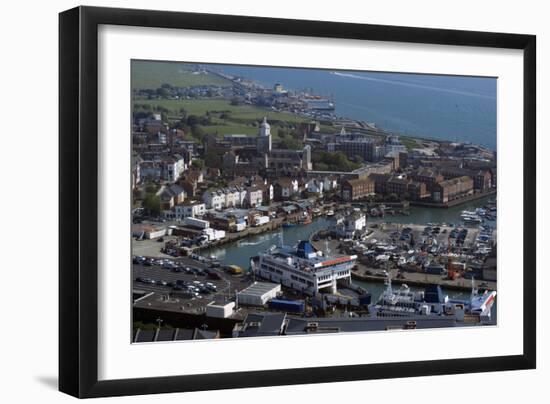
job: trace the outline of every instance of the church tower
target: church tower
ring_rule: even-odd
[[[259,135],[257,145],[257,149],[259,153],[270,153],[272,148],[272,140],[270,130],[270,126],[267,122],[266,116],[264,117],[260,127]]]

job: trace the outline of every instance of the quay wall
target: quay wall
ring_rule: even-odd
[[[410,204],[412,206],[424,207],[443,208],[447,208],[456,206],[472,201],[494,195],[496,195],[496,190],[491,190],[491,191],[475,193],[471,195],[465,197],[450,201],[447,203],[424,202],[420,201],[411,201]]]

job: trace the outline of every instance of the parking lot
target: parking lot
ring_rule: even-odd
[[[144,263],[134,263],[132,273],[134,295],[140,296],[134,300],[134,306],[168,310],[198,313],[204,312],[206,305],[213,301],[222,301],[232,298],[235,292],[248,286],[253,281],[246,275],[237,276],[228,274],[220,268],[213,268],[210,263],[202,262],[187,257],[175,259],[160,259],[148,260]]]

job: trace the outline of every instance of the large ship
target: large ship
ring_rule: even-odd
[[[314,110],[326,110],[331,111],[335,110],[335,103],[330,99],[319,96],[309,96],[303,98],[302,101],[306,103],[307,107]]]
[[[299,241],[295,247],[281,245],[272,247],[265,252],[260,254],[258,264],[254,269],[255,274],[260,277],[312,296],[323,290],[333,294],[337,291],[337,283],[351,284],[351,271],[357,260],[357,255],[327,256],[321,251],[316,249],[309,241]]]
[[[491,309],[496,297],[496,291],[485,291],[481,293],[476,289],[472,279],[472,291],[469,299],[451,299],[443,293],[440,285],[428,285],[424,291],[412,291],[406,284],[402,284],[398,290],[392,288],[391,279],[388,274],[385,282],[386,288],[378,300],[371,308],[373,315],[377,317],[405,317],[428,316],[453,316],[459,323],[467,318],[483,324],[491,323]]]

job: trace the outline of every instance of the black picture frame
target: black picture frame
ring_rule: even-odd
[[[535,123],[536,119],[536,36],[527,35],[343,23],[142,10],[80,7],[60,13],[59,21],[59,295],[59,390],[80,398],[284,385],[495,371],[535,368],[536,364],[536,205]],[[99,24],[284,35],[465,46],[519,49],[524,53],[523,126],[524,155],[523,160],[524,177],[523,304],[523,351],[521,355],[358,365],[228,373],[98,381],[98,230],[98,104],[98,28]]]

